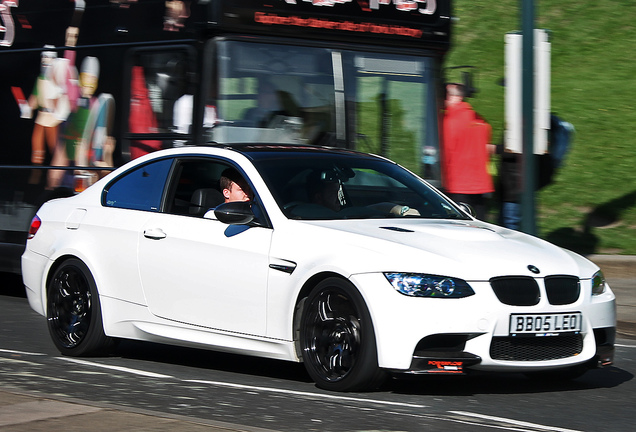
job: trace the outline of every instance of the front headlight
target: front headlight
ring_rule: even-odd
[[[432,275],[411,273],[384,273],[385,277],[397,291],[404,295],[416,297],[457,298],[464,298],[475,294],[473,290],[466,281],[460,279],[448,277]]]
[[[599,295],[605,292],[606,290],[606,282],[602,271],[598,270],[600,271],[596,272],[592,278],[592,295]]]

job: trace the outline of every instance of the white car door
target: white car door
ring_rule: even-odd
[[[272,230],[267,228],[227,225],[216,220],[169,214],[154,214],[145,223],[140,232],[138,259],[141,282],[150,311],[156,316],[175,321],[213,329],[256,335],[266,335],[266,323],[267,278]]]

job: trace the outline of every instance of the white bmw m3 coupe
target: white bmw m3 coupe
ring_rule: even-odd
[[[189,147],[155,152],[126,164],[76,196],[46,202],[34,217],[22,261],[23,277],[31,307],[47,318],[51,339],[63,354],[73,356],[104,355],[120,339],[134,339],[301,362],[319,387],[337,392],[377,388],[384,378],[396,374],[462,374],[475,370],[573,378],[594,367],[612,364],[616,324],[615,297],[598,267],[587,259],[534,237],[474,219],[465,206],[456,204],[414,174],[387,159],[340,149],[286,145],[242,145],[230,147]],[[220,178],[231,167],[249,201],[227,201]]]

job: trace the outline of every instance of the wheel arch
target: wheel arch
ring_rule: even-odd
[[[56,258],[47,270],[47,271],[44,283],[43,296],[42,302],[43,300],[44,312],[46,316],[48,305],[47,303],[49,294],[49,286],[50,282],[57,270],[63,263],[69,259],[76,259],[80,261],[92,272],[90,266],[81,258],[75,255],[71,254],[63,254]]]
[[[103,312],[104,308],[101,299],[105,287],[98,285],[98,280],[102,280],[98,276],[98,270],[91,265],[90,261],[86,259],[78,254],[68,252],[60,255],[53,261],[46,271],[46,275],[42,295],[45,316],[47,312],[47,307],[49,284],[59,267],[63,265],[68,259],[75,259],[81,262],[88,270],[92,277],[100,304]]]
[[[311,292],[318,284],[327,279],[332,278],[337,278],[347,282],[355,289],[369,311],[370,310],[365,297],[359,288],[348,278],[338,273],[329,271],[325,271],[312,276],[304,283],[297,296],[294,306],[294,310],[292,318],[292,335],[297,358],[302,363],[302,357],[300,343],[301,318],[303,314],[304,306],[306,300]],[[371,316],[371,325],[374,329],[374,324]]]

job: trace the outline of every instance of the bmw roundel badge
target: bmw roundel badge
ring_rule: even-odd
[[[528,265],[528,267],[527,267],[531,272],[535,274],[539,274],[540,272],[540,271],[536,266],[532,265]]]

